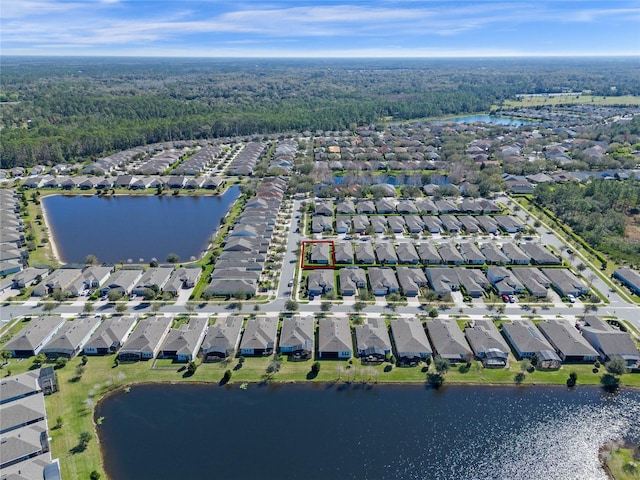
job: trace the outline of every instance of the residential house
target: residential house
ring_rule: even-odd
[[[425,225],[425,228],[431,235],[440,234],[442,230],[442,221],[438,217],[432,216],[423,216],[422,219]]]
[[[77,278],[69,288],[69,290],[74,297],[82,294],[86,290],[98,288],[106,282],[113,272],[113,267],[93,266],[85,268],[79,278]]]
[[[561,259],[554,255],[548,250],[542,246],[536,243],[523,243],[519,245],[523,252],[531,258],[531,263],[538,265],[559,265],[562,263]]]
[[[240,345],[241,354],[247,356],[265,356],[273,354],[275,347],[278,325],[278,321],[277,317],[265,316],[247,320],[244,333]]]
[[[418,296],[422,287],[426,287],[428,284],[427,278],[422,270],[418,268],[406,267],[397,267],[396,272],[399,283],[402,289],[403,294],[408,297],[413,297]]]
[[[369,281],[372,293],[377,296],[382,296],[393,293],[399,293],[399,285],[394,270],[388,267],[372,267],[368,269]]]
[[[207,294],[215,296],[230,296],[239,295],[252,296],[256,294],[258,287],[258,281],[254,278],[227,278],[225,274],[222,278],[218,278],[212,279],[211,283],[204,290]],[[242,274],[242,270],[237,270],[238,275]]]
[[[587,286],[570,271],[568,269],[550,268],[542,268],[541,271],[550,281],[553,287],[561,296],[566,297],[572,295],[577,298],[579,295],[587,294],[589,290]]]
[[[121,296],[128,295],[130,294],[137,283],[141,278],[143,274],[143,270],[137,269],[120,269],[111,275],[105,284],[101,288],[101,294],[104,295],[113,290],[118,291]]]
[[[497,223],[500,229],[501,229],[505,232],[512,234],[523,231],[524,227],[522,223],[517,219],[513,216],[509,215],[497,215],[492,217]]]
[[[499,230],[497,222],[495,221],[493,217],[485,216],[480,216],[475,218],[481,229],[485,231],[488,234],[497,235]]]
[[[458,207],[452,202],[444,199],[441,199],[434,202],[437,209],[440,214],[459,213]]]
[[[376,212],[375,206],[373,202],[374,201],[364,200],[366,201],[361,201],[356,204],[356,209],[359,214],[375,214]]]
[[[420,198],[415,201],[416,207],[421,214],[434,214],[438,213],[437,207],[435,205],[431,200],[424,198]]]
[[[330,245],[327,243],[314,243],[311,250],[310,257],[310,263],[315,264],[324,265],[328,265],[331,261],[331,254]]]
[[[393,245],[390,243],[380,243],[376,245],[376,252],[378,263],[385,264],[398,264],[398,258],[394,249]]]
[[[399,214],[415,214],[419,213],[416,203],[413,200],[406,199],[402,200],[399,200],[397,206],[396,204],[396,209]]]
[[[334,242],[334,248],[335,262],[339,264],[349,264],[353,263],[353,248],[351,242]]]
[[[421,217],[417,216],[412,216],[406,215],[404,218],[407,230],[412,234],[419,234],[425,229],[425,224]]]
[[[349,200],[346,200],[339,202],[336,207],[336,213],[339,214],[352,215],[356,213],[356,210],[353,201]]]
[[[454,244],[450,243],[444,243],[438,246],[438,253],[441,258],[443,263],[449,265],[460,265],[465,263],[464,259],[457,249]]]
[[[442,214],[439,218],[444,229],[451,234],[459,234],[462,227],[462,223],[454,216],[442,216]]]
[[[396,208],[395,204],[391,199],[387,198],[382,198],[376,201],[376,209],[379,214],[391,214],[396,213]]]
[[[159,355],[160,358],[171,358],[179,362],[189,362],[194,360],[197,356],[203,341],[207,333],[208,321],[206,318],[196,317],[191,317],[187,323],[182,324],[179,328],[170,330],[163,343]]]
[[[473,242],[464,242],[459,244],[459,250],[466,264],[477,265],[483,265],[485,262],[485,257]]]
[[[145,290],[150,289],[156,292],[162,291],[165,286],[168,282],[173,271],[173,267],[151,267],[143,274],[132,291],[135,294],[141,296],[145,294]]]
[[[309,295],[317,295],[329,294],[335,291],[335,278],[333,269],[319,269],[311,271],[308,277],[308,289]]]
[[[530,263],[530,257],[526,254],[519,248],[515,244],[510,242],[507,242],[502,245],[502,251],[509,260],[511,264],[526,265]]]
[[[532,296],[543,298],[547,297],[548,289],[551,284],[550,280],[537,268],[515,268],[511,271],[518,280],[522,283]]]
[[[367,282],[366,272],[362,269],[358,267],[347,267],[339,270],[340,294],[344,296],[352,296],[357,294],[359,288],[366,288]]]
[[[182,267],[175,270],[164,287],[164,292],[172,295],[177,296],[181,290],[185,289],[194,288],[202,273],[202,269],[198,267],[193,268],[189,267],[185,268]]]
[[[502,267],[489,267],[487,270],[487,278],[494,287],[499,295],[513,295],[521,292],[525,289],[522,284],[512,272],[506,268]]]
[[[432,289],[439,295],[447,295],[454,291],[460,290],[460,281],[457,273],[459,269],[444,267],[430,267],[425,269],[425,272]]]
[[[598,353],[580,333],[577,329],[574,324],[565,319],[548,319],[537,324],[538,328],[553,347],[563,362],[593,363],[598,357]]]
[[[100,325],[101,319],[94,317],[80,317],[74,320],[66,322],[46,344],[41,351],[49,358],[65,357],[68,359],[72,358],[81,351],[92,335]]]
[[[322,202],[317,202],[315,206],[315,215],[318,215],[332,217],[333,215],[333,202],[329,201],[324,201]]]
[[[480,226],[475,218],[467,215],[468,216],[458,216],[458,220],[462,225],[467,234],[477,234],[480,230]]]
[[[399,263],[406,264],[419,264],[420,258],[413,244],[404,242],[397,245],[397,256]]]
[[[375,263],[375,256],[372,244],[368,242],[364,243],[360,243],[356,245],[355,253],[356,261],[363,264],[371,264]]]
[[[343,317],[325,317],[318,320],[318,357],[321,359],[348,359],[352,356],[353,346],[351,332],[348,319]]]
[[[54,271],[46,277],[34,288],[33,293],[34,296],[46,296],[58,290],[68,295],[72,294],[73,283],[79,278],[82,273],[82,269],[74,268],[61,268]]]
[[[368,218],[371,226],[374,232],[378,234],[382,234],[386,230],[387,226],[387,217],[381,216],[370,216]]]
[[[489,288],[490,284],[480,269],[457,268],[457,275],[460,285],[466,294],[474,298],[478,298],[483,296],[484,290]]]
[[[495,245],[491,242],[486,242],[488,243],[484,243],[480,246],[480,250],[486,260],[486,263],[492,265],[502,265],[510,263],[510,259]]]
[[[581,332],[583,336],[597,351],[603,360],[607,361],[617,357],[624,360],[628,368],[633,369],[640,369],[640,352],[631,338],[628,333],[615,328],[599,316],[592,315],[584,317],[584,326],[581,327]]]
[[[404,364],[415,365],[418,361],[429,359],[432,355],[432,349],[429,343],[426,333],[420,320],[416,317],[401,318],[390,321],[390,325],[395,347],[396,357],[399,363]]]
[[[390,216],[386,218],[392,232],[396,234],[400,234],[404,233],[406,224],[403,217],[399,216]]]
[[[56,316],[44,316],[31,319],[28,324],[12,337],[10,341],[3,346],[3,350],[11,352],[14,358],[21,358],[33,356],[39,354],[44,346],[52,339],[57,332],[65,323],[65,318]]]
[[[426,322],[427,331],[435,352],[439,356],[453,363],[463,362],[473,358],[473,354],[463,333],[460,329],[455,319],[448,318],[446,319],[436,319]]]
[[[364,361],[373,362],[385,361],[386,355],[391,354],[391,343],[386,323],[384,318],[378,317],[373,318],[368,318],[364,324],[355,326],[355,331],[358,356]]]
[[[532,358],[535,354],[538,358],[538,363],[537,368],[559,368],[561,365],[561,360],[555,352],[552,346],[530,320],[525,319],[508,322],[502,324],[502,330],[505,337],[519,358]]]
[[[353,231],[362,233],[365,232],[367,228],[371,225],[369,218],[365,215],[357,215],[353,217],[352,216]]]
[[[237,352],[240,341],[243,322],[243,318],[239,316],[220,317],[214,325],[208,327],[208,330],[202,344],[202,351],[205,361],[218,360],[234,356]]]
[[[89,355],[105,355],[117,352],[132,333],[137,320],[134,316],[112,316],[101,323],[97,330],[93,334],[84,346],[84,354]]]
[[[336,231],[338,234],[347,233],[351,231],[352,227],[352,221],[351,217],[347,216],[336,216]]]
[[[315,332],[313,316],[295,316],[291,317],[284,317],[279,340],[279,349],[281,353],[289,355],[295,358],[303,358],[305,359],[312,358],[314,353],[314,338]]]
[[[615,269],[613,277],[619,280],[635,294],[640,296],[640,274],[636,271],[626,267]]]
[[[331,232],[333,231],[332,221],[331,217],[321,216],[313,216],[312,219],[311,229],[312,233],[316,233]]]
[[[465,328],[465,335],[476,357],[482,361],[485,367],[503,367],[507,365],[510,349],[498,330],[493,321],[488,319],[477,319],[472,322],[472,326]]]
[[[153,316],[140,321],[135,329],[123,345],[117,357],[123,361],[130,361],[146,360],[155,358],[159,351],[162,344],[170,329],[173,320],[169,317]]]
[[[442,263],[442,259],[434,245],[424,242],[418,243],[417,251],[422,263],[425,264],[438,264]]]

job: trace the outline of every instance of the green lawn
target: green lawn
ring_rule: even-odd
[[[615,446],[608,452],[604,452],[605,464],[611,474],[615,480],[637,480],[640,476],[640,460],[634,459],[633,454],[633,450],[630,448],[623,448]]]

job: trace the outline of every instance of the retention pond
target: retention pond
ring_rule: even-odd
[[[621,438],[640,439],[640,391],[607,394],[598,388],[581,387],[571,390],[560,387],[478,387],[446,386],[437,390],[420,386],[249,385],[247,389],[209,385],[155,385],[133,386],[129,393],[120,392],[106,398],[98,407],[95,416],[104,418],[98,428],[107,472],[112,479],[232,478],[237,479],[274,478],[307,479],[347,478],[352,479],[607,479],[598,459],[598,450],[608,441]]]

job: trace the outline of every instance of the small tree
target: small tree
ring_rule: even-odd
[[[98,471],[94,470],[90,473],[90,480],[98,480],[101,478],[101,474]]]
[[[606,367],[607,372],[613,375],[621,375],[627,373],[627,369],[625,361],[620,357],[613,357],[610,361],[605,364],[605,369]]]
[[[62,428],[63,424],[63,418],[60,416],[59,415],[56,419],[56,423],[54,428],[57,429],[58,429]]]
[[[40,353],[34,357],[34,359],[33,363],[39,367],[43,365],[46,361],[46,357],[44,354]]]
[[[321,305],[321,311],[324,312],[328,312],[330,311],[332,306],[330,302],[322,302]]]
[[[194,361],[190,361],[187,366],[187,373],[190,375],[196,374],[195,373],[198,367],[196,363]]]
[[[89,314],[93,312],[94,310],[94,306],[93,302],[87,301],[86,303],[85,301],[83,308],[83,312]]]
[[[66,365],[68,361],[68,359],[64,357],[58,357],[56,360],[55,364],[55,368],[57,369],[64,368]]]
[[[97,256],[93,254],[90,254],[86,256],[84,260],[84,263],[88,265],[98,265],[98,260]]]
[[[83,355],[81,358],[81,363],[86,366],[86,365],[88,362],[88,357],[87,355]]]
[[[78,379],[82,378],[83,375],[85,371],[85,366],[81,364],[78,364],[75,370],[76,376]]]
[[[566,382],[568,387],[573,387],[576,385],[578,376],[576,372],[571,372]]]
[[[180,262],[180,258],[177,254],[173,253],[170,253],[167,257],[167,262],[170,263],[174,263],[172,264],[178,263]]]
[[[285,310],[290,311],[296,311],[298,308],[298,303],[293,300],[290,299],[285,302]]]
[[[358,301],[353,304],[353,308],[355,312],[360,312],[365,309],[367,305],[365,302],[361,301]]]
[[[437,317],[439,313],[437,309],[434,307],[433,307],[429,310],[428,315],[431,318],[435,318]]]
[[[91,432],[84,431],[79,434],[78,441],[78,445],[77,447],[78,451],[85,451],[92,437]]]
[[[450,362],[446,359],[439,356],[437,356],[434,361],[434,365],[436,370],[438,374],[443,375],[447,373],[450,367]]]
[[[107,294],[107,298],[110,302],[114,302],[122,298],[123,294],[120,290],[116,289],[110,289]]]
[[[123,313],[127,311],[127,306],[125,302],[117,302],[116,306],[115,308],[117,313]]]
[[[7,364],[9,359],[12,357],[12,353],[10,351],[4,350],[0,352],[0,358],[2,359],[2,363],[3,365]]]
[[[317,361],[316,361],[312,364],[311,368],[311,372],[315,375],[316,375],[320,372],[321,366],[321,364]]]
[[[229,382],[232,376],[232,374],[231,370],[226,370],[224,373],[222,380],[222,383],[226,383],[225,384]]]

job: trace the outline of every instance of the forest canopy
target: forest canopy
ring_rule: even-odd
[[[388,118],[399,120],[488,111],[490,107],[518,94],[589,90],[596,95],[640,94],[640,75],[632,59],[544,59],[318,60],[143,59],[39,58],[3,57],[0,90],[3,113],[0,125],[0,159],[4,168],[91,160],[119,150],[155,142],[309,130],[342,130]]]

